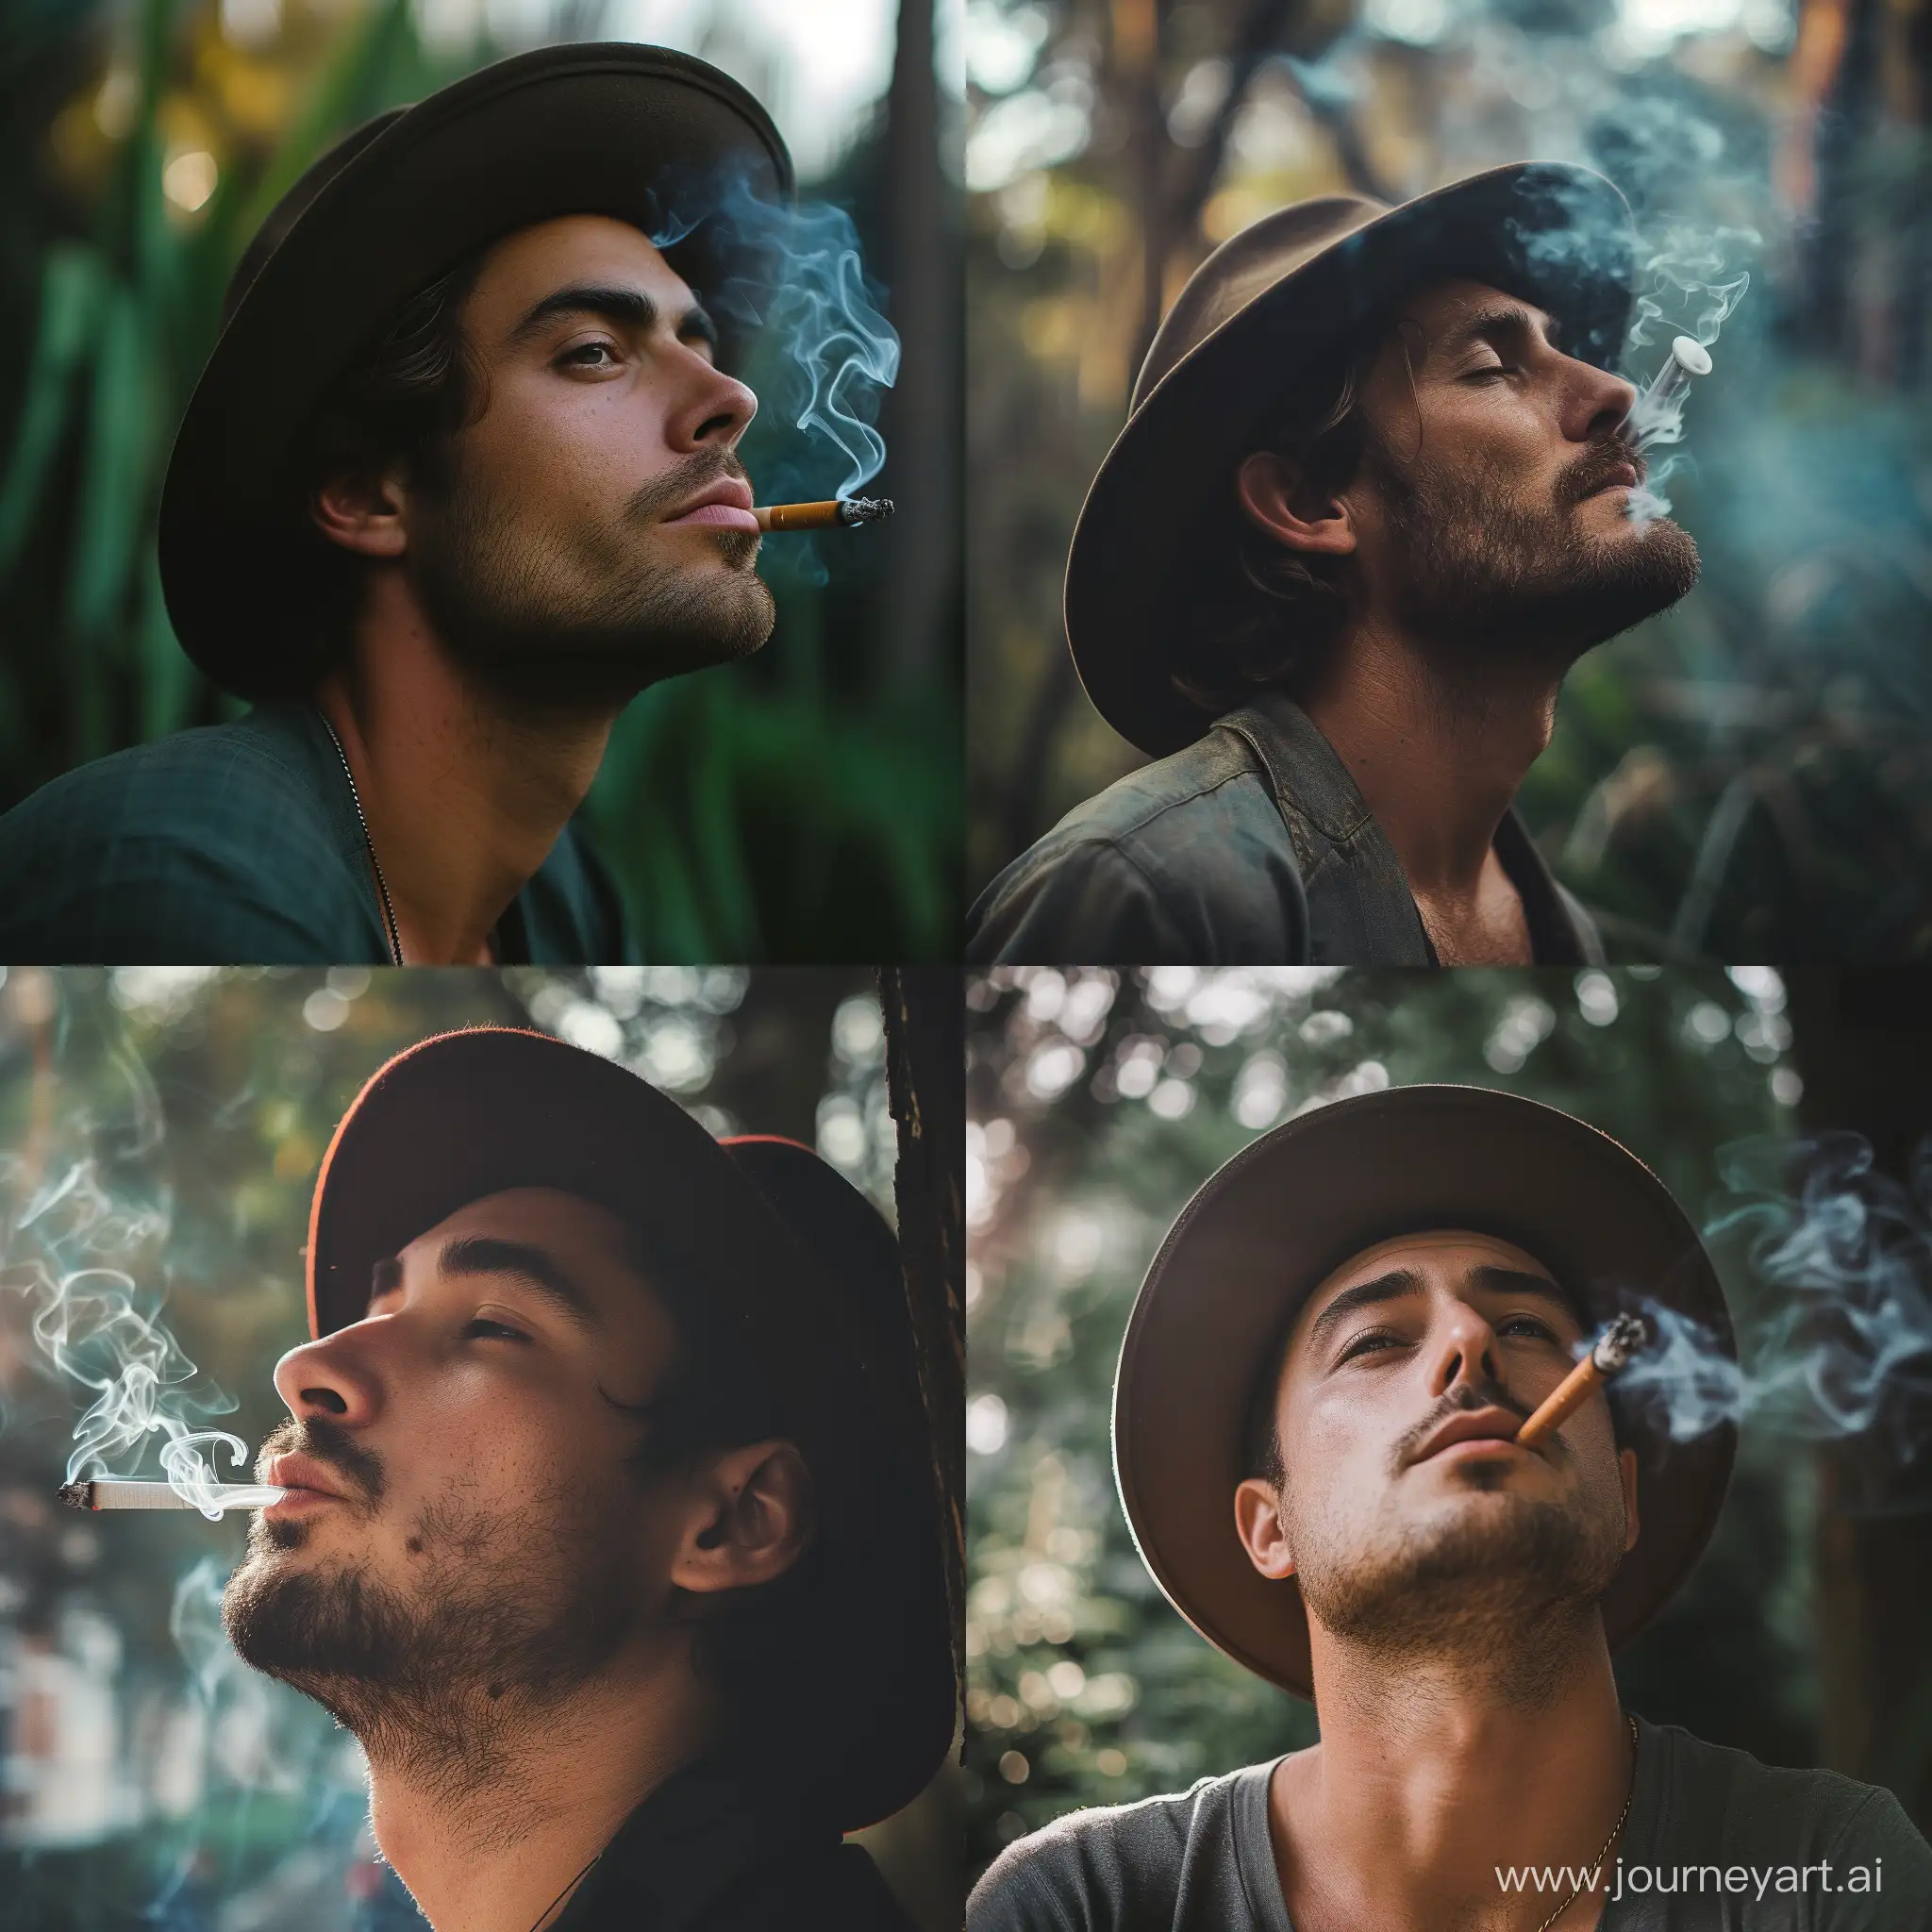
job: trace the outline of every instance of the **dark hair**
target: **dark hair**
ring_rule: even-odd
[[[460,327],[460,311],[480,272],[484,252],[476,250],[408,298],[385,330],[333,376],[292,450],[282,492],[300,581],[306,595],[289,600],[299,628],[289,640],[284,671],[271,695],[303,695],[346,658],[365,591],[365,560],[331,541],[315,526],[308,508],[311,493],[327,476],[348,471],[369,475],[400,457],[415,485],[433,491],[447,488],[455,436],[481,410],[484,375]]]
[[[641,1416],[644,1433],[625,1466],[642,1479],[664,1474],[706,1453],[771,1438],[797,1439],[770,1362],[749,1345],[726,1298],[713,1287],[703,1265],[658,1228],[626,1221],[627,1259],[671,1310],[677,1332],[678,1350],[668,1375],[649,1402],[635,1408],[604,1396],[611,1406]],[[807,1715],[816,1691],[818,1635],[831,1606],[823,1499],[818,1535],[783,1576],[743,1591],[725,1607],[709,1607],[693,1632],[693,1669],[724,1700],[732,1727],[768,1750],[780,1750],[810,1730]],[[813,1467],[815,1484],[827,1473]]]
[[[1185,588],[1186,604],[1194,613],[1181,665],[1170,676],[1183,696],[1218,715],[1239,708],[1265,689],[1301,689],[1339,638],[1350,615],[1341,560],[1292,552],[1255,525],[1235,502],[1233,474],[1228,475],[1225,495],[1203,521],[1193,571]],[[1297,463],[1308,492],[1322,496],[1342,488],[1357,476],[1373,433],[1363,404],[1365,379],[1395,326],[1392,317],[1367,322],[1323,353],[1255,438],[1248,451],[1274,452]]]

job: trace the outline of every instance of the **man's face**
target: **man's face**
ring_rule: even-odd
[[[1396,625],[1452,671],[1482,668],[1486,655],[1529,651],[1563,669],[1575,656],[1683,597],[1695,582],[1700,561],[1690,535],[1665,518],[1637,519],[1630,513],[1646,464],[1618,432],[1634,394],[1630,384],[1564,352],[1552,318],[1527,302],[1475,281],[1457,280],[1429,288],[1406,301],[1362,391],[1372,433],[1359,475],[1341,493],[1351,510],[1365,616]]]
[[[379,1266],[366,1317],[283,1357],[275,1382],[292,1417],[267,1440],[258,1469],[263,1481],[317,1485],[259,1514],[225,1597],[225,1619],[241,1656],[317,1698],[359,1734],[468,1691],[508,1712],[573,1687],[651,1637],[663,1619],[681,1520],[675,1488],[635,1479],[624,1465],[648,1427],[618,1407],[648,1400],[670,1369],[677,1342],[671,1314],[628,1260],[622,1224],[606,1210],[557,1191],[528,1188],[473,1202]]]
[[[458,433],[442,482],[412,491],[406,515],[406,567],[439,634],[462,659],[509,681],[534,701],[552,689],[627,695],[657,678],[739,657],[761,645],[774,625],[774,602],[753,569],[760,541],[738,445],[758,407],[750,390],[716,367],[712,326],[691,290],[639,230],[608,217],[578,214],[510,235],[488,253],[459,317],[479,382],[480,415]]]
[[[1265,1575],[1297,1574],[1309,1615],[1329,1632],[1389,1652],[1489,1650],[1551,1611],[1594,1604],[1636,1536],[1634,1452],[1616,1450],[1607,1407],[1600,1393],[1533,1450],[1505,1440],[1570,1372],[1583,1332],[1570,1303],[1539,1260],[1488,1235],[1448,1230],[1390,1240],[1355,1257],[1316,1289],[1292,1327],[1276,1392],[1275,1416],[1286,1480],[1279,1492],[1258,1478],[1241,1485],[1237,1514],[1251,1558]]]

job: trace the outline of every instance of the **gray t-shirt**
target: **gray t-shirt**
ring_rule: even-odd
[[[1768,1768],[1742,1751],[1707,1744],[1682,1729],[1640,1722],[1634,1793],[1597,1932],[1932,1932],[1932,1852],[1890,1792],[1825,1771]],[[1274,1761],[1199,1782],[1184,1794],[1074,1813],[1008,1847],[990,1867],[968,1901],[967,1932],[1292,1932],[1269,1837],[1268,1790]],[[1544,1874],[1545,1912],[1569,1892],[1576,1877]],[[1538,1892],[1534,1874],[1519,1874],[1516,1890]]]

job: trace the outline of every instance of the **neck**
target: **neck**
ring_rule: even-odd
[[[414,964],[490,964],[489,935],[514,897],[543,862],[596,775],[620,704],[614,697],[555,712],[538,712],[481,685],[454,660],[398,572],[375,576],[347,663],[325,677],[314,697],[342,743],[394,912],[406,960]]]
[[[713,1733],[709,1705],[688,1666],[674,1674],[608,1674],[538,1710],[506,1712],[479,1690],[436,1712],[398,1713],[364,1735],[370,1768],[372,1828],[378,1846],[436,1932],[531,1932],[650,1791],[702,1751]]]
[[[1491,858],[1496,831],[1529,767],[1549,743],[1562,671],[1568,662],[1516,648],[1482,662],[1477,642],[1465,645],[1481,677],[1444,675],[1439,652],[1424,652],[1394,626],[1366,622],[1345,643],[1322,685],[1302,701],[1305,708],[1342,759],[1419,895],[1474,899]]]
[[[1330,1636],[1310,1620],[1322,1742],[1283,1763],[1271,1794],[1272,1824],[1295,1924],[1352,1924],[1410,1928],[1536,1926],[1561,1895],[1505,1891],[1495,1867],[1584,1865],[1596,1856],[1624,1807],[1632,1773],[1631,1752],[1599,1616],[1592,1607],[1579,1616],[1540,1617],[1532,1644],[1485,1665],[1438,1654],[1393,1660]]]

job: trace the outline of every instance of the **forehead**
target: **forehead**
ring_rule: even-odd
[[[398,1257],[408,1266],[412,1260],[433,1264],[441,1251],[454,1240],[485,1237],[541,1247],[564,1258],[608,1267],[629,1267],[629,1233],[620,1217],[597,1204],[558,1189],[532,1187],[498,1191],[465,1205],[400,1249]]]
[[[665,313],[675,317],[696,302],[695,294],[640,229],[608,216],[580,214],[560,217],[519,230],[496,242],[486,253],[468,304],[470,320],[478,324],[497,320],[509,326],[537,302],[565,287],[576,284],[631,288],[645,295]]]
[[[1457,1290],[1477,1268],[1498,1268],[1541,1277],[1560,1294],[1560,1286],[1542,1261],[1501,1238],[1465,1229],[1438,1229],[1389,1238],[1357,1254],[1325,1277],[1307,1297],[1293,1324],[1290,1352],[1322,1310],[1341,1292],[1357,1285],[1400,1272],[1413,1273],[1427,1282]]]

